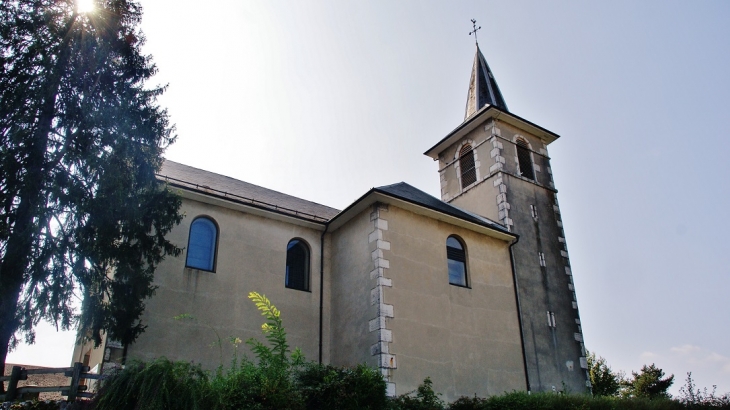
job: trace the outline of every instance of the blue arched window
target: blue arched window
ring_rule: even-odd
[[[191,223],[187,252],[186,267],[209,271],[214,271],[218,233],[218,229],[215,223],[210,219],[206,217],[198,217]]]
[[[453,236],[449,236],[446,242],[447,248],[447,258],[449,279],[449,283],[454,285],[466,287],[467,283],[466,255],[464,246],[460,240]]]
[[[287,246],[286,268],[285,287],[305,291],[309,291],[310,281],[310,253],[309,248],[305,242],[299,239],[294,239],[289,242]]]

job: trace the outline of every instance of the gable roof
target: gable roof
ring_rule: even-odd
[[[339,213],[339,210],[279,192],[222,175],[185,165],[169,160],[165,160],[158,174],[158,178],[167,182],[172,186],[263,209],[299,218],[321,223],[325,223]]]
[[[508,231],[503,225],[484,217],[472,213],[438,199],[404,182],[373,188],[374,191],[383,193],[390,196],[446,214],[472,223],[499,230],[512,235],[515,235]]]
[[[508,231],[504,226],[487,218],[482,217],[442,201],[404,182],[373,188],[355,201],[328,222],[327,226],[334,230],[342,226],[350,219],[377,202],[389,204],[435,219],[476,231],[508,241],[518,237],[518,235]]]
[[[467,226],[477,225],[481,229],[485,228],[501,238],[518,237],[500,224],[442,201],[404,182],[373,188],[342,211],[326,206],[225,176],[168,160],[165,160],[157,175],[159,179],[166,182],[170,185],[192,193],[192,198],[199,200],[208,197],[214,198],[241,206],[251,207],[297,219],[317,223],[313,226],[333,225],[334,230],[372,203],[379,201],[407,207],[416,212],[428,215],[433,218]]]

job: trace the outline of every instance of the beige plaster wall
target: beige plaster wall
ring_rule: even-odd
[[[466,140],[473,141],[477,158],[477,167],[480,180],[475,184],[492,183],[483,180],[500,170],[489,171],[496,161],[492,153],[495,147],[489,140],[492,136],[492,124],[496,124],[499,134],[496,138],[502,147],[499,151],[498,155],[505,159],[501,171],[517,175],[518,167],[516,160],[516,147],[513,141],[516,135],[520,135],[529,142],[532,149],[532,159],[536,167],[535,178],[540,185],[549,186],[551,179],[547,169],[550,165],[544,141],[532,134],[501,121],[495,120],[487,120],[484,125],[476,128],[439,155],[439,166],[442,184],[442,199],[449,202],[461,199],[460,206],[456,201],[454,204],[462,207],[476,205],[475,199],[461,198],[469,193],[474,186],[469,186],[464,189],[460,186],[455,166],[457,162],[455,157],[462,143]],[[481,215],[498,220],[497,216],[480,212]],[[478,212],[476,208],[481,208],[486,212],[487,208],[483,207],[466,208]],[[489,127],[487,132],[485,126]]]
[[[444,393],[444,399],[451,401],[462,395],[474,395],[485,396],[513,390],[525,390],[526,386],[516,304],[507,242],[416,214],[391,205],[384,218],[388,220],[388,230],[384,232],[384,240],[391,242],[391,250],[384,253],[390,264],[388,275],[392,280],[392,287],[384,289],[384,302],[394,306],[394,317],[387,323],[394,337],[389,351],[397,357],[397,369],[393,370],[391,381],[395,382],[397,395],[414,390],[426,376],[432,379],[435,390]],[[465,242],[467,250],[468,288],[449,285],[446,252],[446,238],[453,234],[457,235]]]
[[[106,337],[104,334],[102,344],[95,348],[93,341],[75,345],[70,364],[72,365],[76,362],[84,363],[84,355],[89,354],[90,358],[88,366],[93,370],[98,365],[102,364],[104,353],[104,346],[106,341]]]
[[[331,364],[339,366],[352,366],[363,362],[374,367],[378,365],[376,356],[370,355],[370,346],[377,342],[377,335],[369,331],[368,322],[377,316],[377,308],[371,304],[370,296],[374,281],[370,277],[370,273],[373,269],[373,264],[368,236],[373,230],[370,214],[372,209],[368,208],[350,220],[332,234],[331,323]]]
[[[450,204],[480,215],[495,221],[500,221],[499,214],[497,206],[496,199],[500,192],[496,186],[492,183],[497,179],[496,174],[489,179],[480,181],[478,189],[470,189],[453,199]]]
[[[228,338],[237,337],[244,341],[252,336],[263,339],[260,328],[264,320],[247,296],[252,291],[263,293],[280,309],[291,347],[301,347],[307,359],[316,360],[318,355],[320,264],[320,231],[314,229],[233,210],[184,198],[181,210],[186,217],[167,237],[179,247],[186,247],[190,224],[197,216],[206,215],[215,220],[219,228],[216,272],[207,272],[185,267],[186,251],[176,258],[169,257],[159,265],[155,276],[156,294],[146,303],[147,307],[142,319],[148,328],[128,350],[128,357],[148,360],[162,355],[175,360],[195,361],[207,368],[230,363],[234,349]],[[310,292],[285,288],[286,245],[292,238],[300,238],[307,242],[311,250],[310,265]],[[195,319],[175,320],[174,316],[190,313]],[[248,353],[245,344],[240,344],[239,353]],[[330,308],[325,299],[325,313]],[[325,353],[330,348],[325,340]]]
[[[532,134],[504,122],[497,121],[496,123],[501,135],[504,148],[501,153],[506,158],[505,167],[505,171],[515,174],[517,173],[518,167],[516,159],[517,154],[516,149],[516,145],[512,142],[517,135],[521,136],[529,143],[532,150],[532,157],[534,164],[541,168],[535,172],[536,182],[542,185],[548,185],[550,178],[546,169],[549,165],[549,161],[545,154],[547,154],[546,147],[543,140]],[[541,149],[546,151],[541,153]]]
[[[490,155],[492,145],[485,141],[489,137],[483,127],[477,127],[458,142],[452,145],[439,155],[439,166],[442,184],[442,199],[449,203],[454,198],[469,190],[473,186],[469,186],[463,189],[460,184],[456,166],[458,162],[457,155],[461,148],[463,142],[468,140],[470,141],[476,156],[476,164],[478,171],[479,180],[476,184],[480,184],[483,179],[489,175],[489,168],[494,162]]]

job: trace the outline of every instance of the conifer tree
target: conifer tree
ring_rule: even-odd
[[[145,83],[157,71],[150,57],[140,53],[144,38],[138,27],[141,19],[141,6],[133,0],[97,0],[93,11],[81,13],[73,0],[13,0],[0,2],[0,365],[4,365],[8,351],[22,335],[29,344],[34,341],[33,327],[41,320],[47,320],[64,329],[70,329],[77,320],[85,335],[100,343],[102,332],[128,345],[145,329],[140,319],[145,299],[155,291],[152,282],[155,267],[167,255],[178,255],[181,251],[164,237],[180,220],[180,200],[156,180],[155,175],[162,163],[162,152],[176,139],[166,111],[155,102],[165,87],[150,87]],[[71,301],[80,296],[83,300],[80,316],[75,312]]]
[[[671,397],[668,391],[674,380],[674,375],[664,378],[665,374],[661,368],[657,368],[654,363],[649,366],[644,365],[639,373],[632,372],[632,379],[621,382],[626,387],[626,394],[630,397],[642,397],[650,399],[665,398]]]

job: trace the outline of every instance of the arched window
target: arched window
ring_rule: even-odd
[[[308,291],[310,282],[310,253],[309,248],[305,242],[299,239],[292,239],[287,246],[286,269],[285,285],[287,288]]]
[[[520,172],[523,177],[528,178],[534,180],[534,172],[528,143],[521,138],[516,139],[516,145],[519,168]]]
[[[186,266],[192,268],[209,271],[214,271],[218,233],[218,229],[215,223],[210,219],[206,217],[198,217],[191,223],[187,252]]]
[[[467,144],[462,147],[459,154],[459,162],[461,177],[461,185],[462,189],[476,182],[477,177],[476,172],[474,154],[472,147]]]
[[[455,285],[467,287],[467,281],[466,256],[464,246],[461,241],[454,236],[449,236],[446,242],[447,248],[447,258],[449,278],[449,283]]]

